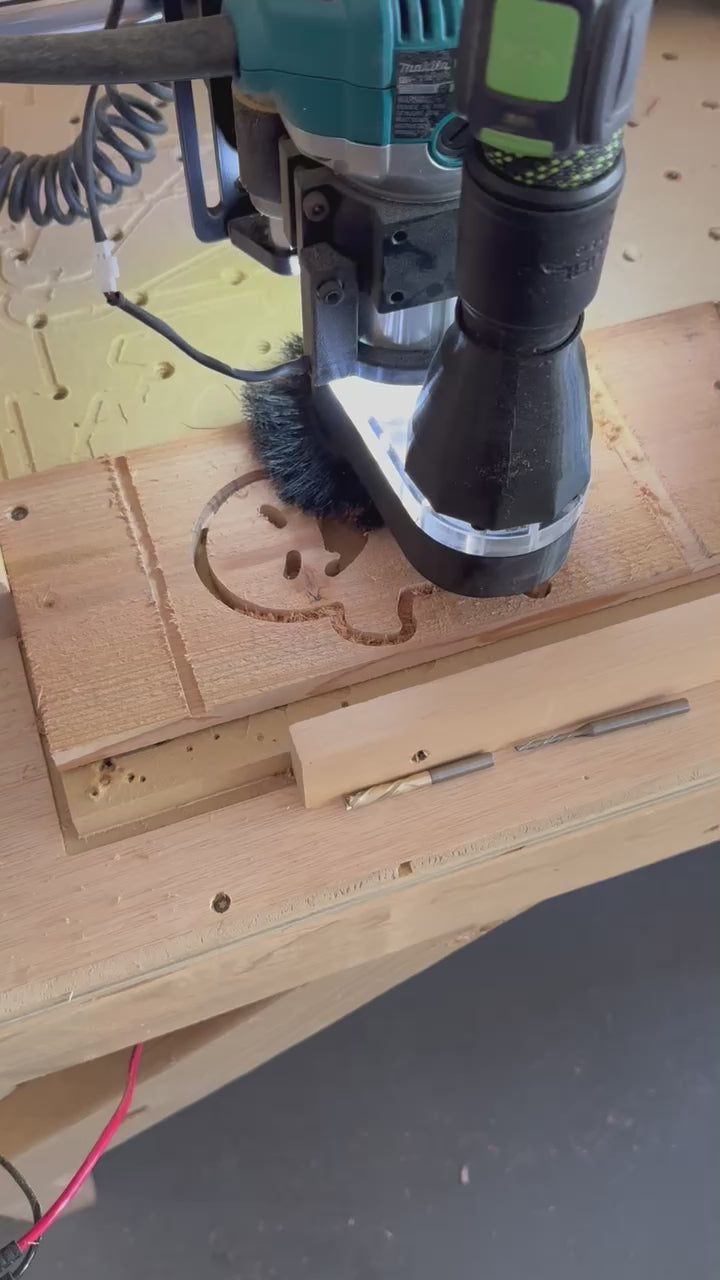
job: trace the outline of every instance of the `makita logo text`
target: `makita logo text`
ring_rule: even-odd
[[[411,74],[420,71],[423,73],[432,72],[447,72],[449,64],[447,60],[439,59],[433,61],[411,62],[399,62],[399,74]]]

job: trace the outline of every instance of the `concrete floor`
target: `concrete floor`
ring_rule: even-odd
[[[444,1275],[502,1280],[716,1280],[720,1272],[720,929],[720,846],[544,904],[275,1061],[111,1154],[100,1167],[98,1207],[63,1220],[48,1237],[34,1268],[40,1277],[247,1280],[435,1280]]]

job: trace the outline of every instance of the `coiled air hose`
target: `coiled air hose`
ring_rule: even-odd
[[[154,138],[166,132],[168,126],[161,112],[173,99],[172,89],[167,82],[153,82],[137,86],[148,98],[109,85],[95,107],[95,141],[91,174],[86,176],[81,133],[65,150],[48,155],[31,155],[0,146],[0,215],[6,206],[10,220],[17,224],[27,215],[40,228],[52,222],[65,226],[88,216],[86,194],[88,181],[93,182],[97,203],[105,205],[115,205],[125,188],[137,185],[144,165],[156,158]],[[113,153],[125,163],[119,168]]]

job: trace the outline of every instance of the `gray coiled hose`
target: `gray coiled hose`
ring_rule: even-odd
[[[153,139],[167,131],[168,125],[161,113],[173,98],[172,88],[165,82],[152,82],[138,86],[148,97],[119,90],[117,86],[107,86],[95,109],[96,135],[92,169],[88,180],[83,162],[81,134],[65,150],[47,155],[31,155],[0,146],[0,214],[7,205],[8,216],[15,224],[28,215],[39,228],[52,222],[65,226],[88,216],[86,193],[88,181],[93,181],[98,204],[115,205],[125,188],[137,185],[144,165],[155,159],[156,151]],[[119,168],[115,156],[125,163]]]

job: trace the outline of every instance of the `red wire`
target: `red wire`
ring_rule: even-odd
[[[136,1083],[138,1068],[143,1045],[138,1043],[132,1050],[128,1065],[126,1083],[122,1097],[114,1113],[102,1131],[96,1142],[75,1174],[56,1200],[36,1223],[32,1225],[24,1235],[17,1240],[17,1247],[24,1252],[32,1243],[36,1243],[49,1227],[53,1224],[76,1194],[86,1180],[99,1159],[104,1153],[126,1116],[131,1104]]]

